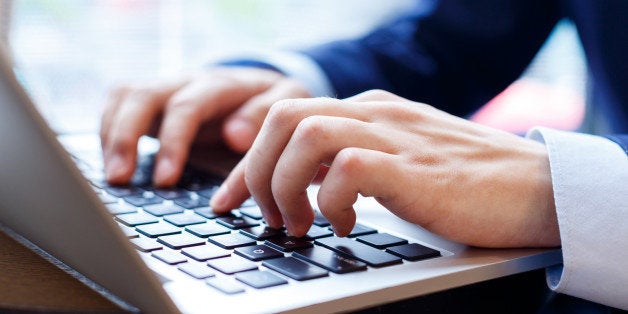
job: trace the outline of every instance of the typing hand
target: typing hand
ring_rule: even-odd
[[[160,149],[156,158],[156,166],[153,181],[158,186],[170,186],[176,183],[181,174],[191,148],[211,149],[214,145],[225,145],[237,152],[242,153],[249,149],[271,105],[280,98],[309,97],[308,93],[301,84],[274,71],[252,68],[237,68],[227,67],[213,69],[206,72],[170,81],[163,81],[141,85],[120,87],[112,92],[103,114],[100,134],[104,157],[106,179],[112,184],[126,184],[133,174],[137,156],[137,144],[140,137],[146,135],[157,137],[160,141]]]
[[[211,201],[214,211],[223,212],[236,207],[251,194],[261,207],[264,217],[271,227],[280,227],[283,223],[294,236],[302,236],[308,231],[314,217],[306,190],[322,164],[330,168],[321,184],[317,198],[319,207],[339,236],[347,235],[355,224],[356,214],[352,206],[359,195],[374,197],[384,206],[400,217],[455,241],[485,247],[555,246],[560,244],[547,152],[542,144],[467,121],[423,104],[415,103],[386,92],[370,91],[345,100],[324,98],[285,100],[273,105],[251,149],[230,175]]]

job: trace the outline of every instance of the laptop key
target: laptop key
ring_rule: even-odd
[[[207,206],[205,207],[196,208],[195,207],[194,212],[208,219],[214,219],[218,217],[227,216],[233,216],[232,214],[228,214],[224,215],[214,213],[211,207]]]
[[[243,258],[234,256],[222,258],[209,260],[207,263],[209,266],[221,272],[229,275],[242,272],[259,269],[258,268],[257,264]]]
[[[198,261],[206,261],[212,259],[230,256],[230,251],[226,250],[213,245],[204,245],[200,246],[196,246],[183,249],[181,253],[194,259]]]
[[[246,207],[240,207],[239,212],[243,215],[244,215],[253,219],[259,220],[263,219],[262,212],[261,214],[261,209],[257,206],[250,206]]]
[[[160,220],[154,216],[145,213],[137,212],[138,213],[133,213],[117,215],[115,219],[119,221],[128,226],[133,227],[140,225],[154,223],[156,223]]]
[[[212,221],[207,223],[202,224],[190,225],[185,228],[185,230],[197,236],[205,238],[212,236],[218,235],[227,234],[231,232],[231,230]]]
[[[111,204],[107,204],[106,206],[109,212],[114,215],[137,212],[137,207],[126,204],[118,203],[113,203]]]
[[[272,238],[279,237],[284,237],[288,235],[282,230],[276,229],[262,225],[254,227],[241,229],[239,231],[240,233],[259,241],[261,241]]]
[[[99,193],[98,195],[102,203],[107,204],[117,203],[118,200],[119,199],[111,195]]]
[[[248,199],[244,201],[241,205],[241,207],[244,207],[257,206],[257,204],[252,198],[248,198]]]
[[[250,238],[240,234],[236,233],[231,233],[209,237],[208,241],[226,249],[232,249],[246,246],[255,245],[256,241]]]
[[[167,250],[158,250],[152,252],[151,255],[152,256],[168,264],[173,265],[174,265],[187,262],[187,259],[182,255],[179,252]]]
[[[255,246],[250,246],[238,248],[234,249],[234,253],[241,256],[253,261],[259,261],[267,259],[271,259],[285,256],[282,252],[276,250],[265,245],[253,245]]]
[[[181,233],[180,229],[168,223],[162,222],[137,226],[136,229],[139,232],[147,236],[152,238],[169,235]]]
[[[324,237],[332,236],[334,232],[327,228],[316,226],[318,225],[312,225],[308,231],[306,235],[307,240],[312,240]]]
[[[132,195],[142,194],[145,191],[137,187],[131,186],[105,186],[104,189],[110,194],[117,197],[124,197]]]
[[[313,224],[321,227],[325,227],[330,226],[330,224],[329,222],[320,212],[316,211],[315,213],[315,217],[313,223]]]
[[[158,204],[154,205],[143,206],[144,211],[156,216],[161,216],[180,213],[184,212],[184,208],[181,207],[173,204],[171,205],[161,204]]]
[[[189,225],[198,224],[206,222],[206,219],[200,216],[190,212],[185,212],[183,213],[163,216],[164,220],[175,225],[179,227],[183,227]]]
[[[183,198],[179,198],[174,200],[174,203],[178,205],[187,209],[193,209],[201,207],[207,207],[209,203],[209,199],[203,198],[204,197],[193,198],[189,197],[185,197]]]
[[[205,243],[204,239],[192,235],[185,233],[187,234],[178,234],[166,236],[159,237],[157,241],[158,242],[167,246],[173,249],[178,250],[187,247],[201,245]]]
[[[120,224],[117,225],[121,228],[121,229],[127,238],[135,238],[139,237],[139,234],[133,229],[127,226]]]
[[[186,263],[179,266],[178,269],[191,276],[198,279],[203,279],[215,276],[215,274],[207,265],[203,264],[190,263]]]
[[[195,191],[198,195],[208,199],[211,199],[212,197],[218,189],[220,187],[216,186],[213,186],[199,190]]]
[[[385,233],[378,233],[374,234],[366,235],[356,238],[357,241],[367,244],[374,247],[378,249],[385,249],[386,247],[402,245],[408,243],[408,241],[404,239]]]
[[[258,225],[260,223],[247,217],[245,217],[223,216],[225,217],[217,217],[216,222],[227,227],[231,229],[237,229],[253,227]]]
[[[300,281],[323,277],[328,276],[328,272],[325,270],[292,257],[284,257],[282,258],[277,258],[263,261],[262,265],[293,279]]]
[[[189,195],[189,192],[185,190],[181,189],[155,189],[154,192],[156,195],[165,199],[171,200],[186,197]]]
[[[245,291],[243,287],[230,278],[211,278],[206,280],[206,284],[226,294],[234,294],[241,293]]]
[[[320,246],[313,246],[315,247],[300,250],[293,252],[292,256],[294,257],[308,262],[338,274],[348,273],[351,272],[365,270],[367,269],[367,265],[363,262],[346,257],[344,254],[340,254]]]
[[[205,179],[197,176],[187,176],[185,172],[180,179],[178,185],[178,187],[182,188],[188,191],[194,192],[216,185],[210,180]]]
[[[138,194],[140,195],[132,195],[124,197],[124,200],[128,203],[134,206],[141,207],[149,205],[160,204],[164,201],[164,199],[160,197],[153,194],[146,195],[142,194]]]
[[[286,237],[269,239],[265,241],[265,244],[274,248],[280,250],[284,252],[288,252],[300,249],[311,247],[313,246],[312,243],[303,238],[298,238],[291,236]]]
[[[353,240],[349,238],[329,237],[327,238],[316,239],[315,243],[341,254],[344,254],[348,256],[364,262],[373,267],[381,267],[399,263],[401,263],[402,259],[396,256],[374,248],[365,244]]]
[[[430,258],[437,257],[441,255],[440,251],[430,248],[416,243],[412,243],[403,245],[390,247],[386,249],[386,252],[396,255],[410,261],[416,261]]]
[[[284,279],[279,277],[267,271],[257,270],[237,274],[235,277],[238,281],[242,282],[254,288],[259,289],[280,285],[289,283]]]
[[[163,247],[153,240],[154,239],[142,238],[144,237],[140,238],[131,239],[130,242],[135,245],[136,249],[143,252],[149,252],[157,250],[161,250]]]
[[[355,224],[352,230],[348,236],[349,237],[355,237],[363,235],[372,234],[377,233],[377,230],[360,224]]]

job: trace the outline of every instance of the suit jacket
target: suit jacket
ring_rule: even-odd
[[[369,89],[383,89],[413,100],[424,102],[456,115],[465,116],[473,112],[518,78],[542,45],[557,22],[565,17],[573,20],[579,33],[587,59],[593,88],[595,106],[605,115],[613,132],[628,134],[628,63],[625,59],[628,54],[628,33],[625,20],[628,13],[628,1],[622,0],[451,0],[447,1],[420,1],[412,12],[362,38],[354,40],[337,41],[302,51],[320,65],[341,99]]]
[[[527,136],[547,144],[563,254],[563,265],[548,271],[548,284],[557,291],[581,298],[628,310],[625,286],[628,276],[624,263],[628,255],[628,235],[626,201],[627,160],[622,152],[628,153],[628,94],[628,34],[626,21],[628,0],[458,0],[426,1],[417,3],[417,8],[403,17],[359,39],[334,42],[302,51],[321,67],[340,99],[370,89],[383,89],[413,100],[424,102],[456,115],[467,116],[484,104],[520,76],[559,20],[569,17],[576,25],[587,59],[592,90],[590,107],[595,107],[595,112],[604,116],[611,132],[619,133],[606,137],[620,146],[621,151],[612,143],[599,137],[541,129],[532,130]]]

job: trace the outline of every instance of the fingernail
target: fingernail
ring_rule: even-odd
[[[245,150],[248,149],[255,138],[256,134],[256,131],[248,121],[243,119],[236,119],[230,121],[226,127],[226,131],[227,135],[237,147],[239,149]]]
[[[174,165],[171,159],[167,157],[159,158],[157,165],[154,172],[154,180],[156,185],[164,185],[164,182],[168,180],[172,175],[174,171]]]
[[[121,155],[116,154],[110,158],[106,166],[106,179],[109,181],[116,181],[126,174],[128,167]]]
[[[229,191],[226,185],[224,184],[219,187],[219,188],[214,194],[211,199],[210,202],[210,207],[214,208],[223,209],[227,204],[229,200]]]
[[[243,119],[237,119],[230,121],[230,122],[228,126],[228,131],[232,133],[235,137],[249,136],[254,133],[254,131],[249,122]]]

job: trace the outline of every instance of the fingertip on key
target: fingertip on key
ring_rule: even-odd
[[[228,188],[225,184],[224,184],[219,187],[219,188],[214,194],[211,199],[209,205],[210,203],[210,206],[214,211],[221,212],[225,210],[230,200],[230,196]]]
[[[105,176],[107,181],[111,184],[124,184],[129,179],[131,170],[129,166],[129,163],[125,161],[123,157],[118,155],[115,155],[111,157],[106,165]]]
[[[178,176],[177,169],[172,159],[166,157],[158,158],[155,170],[153,179],[155,186],[160,187],[169,187],[174,185],[178,181]]]

